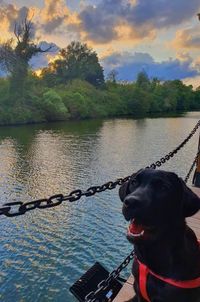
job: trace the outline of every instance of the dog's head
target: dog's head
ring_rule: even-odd
[[[175,173],[158,170],[144,169],[135,174],[126,182],[120,187],[119,194],[121,201],[122,199],[123,205],[122,211],[126,220],[131,222],[128,229],[128,240],[136,239],[153,238],[155,234],[161,233],[162,230],[171,229],[184,224],[185,218],[194,215],[200,208],[200,198],[187,187],[183,180],[178,177]]]

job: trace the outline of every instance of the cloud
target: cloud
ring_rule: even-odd
[[[108,10],[107,11],[105,6],[102,4],[96,7],[91,6],[91,5],[87,7],[80,13],[79,17],[81,21],[81,30],[85,32],[86,36],[86,39],[102,43],[105,43],[111,40],[117,39],[118,36],[115,27],[117,23],[115,9],[115,7],[113,7],[113,11]],[[120,0],[116,0],[117,3]]]
[[[179,59],[181,61],[190,61],[192,64],[193,60],[189,53],[181,51],[179,51],[176,56],[178,60]]]
[[[41,27],[42,30],[47,33],[52,33],[61,26],[68,17],[69,15],[69,11],[64,1],[62,0],[45,0],[45,4],[43,9],[42,10],[40,15],[41,15],[42,22]]]
[[[63,35],[63,33],[65,33],[69,32],[71,28],[70,27],[72,23],[75,26],[78,22],[77,13],[70,11],[70,10],[67,6],[64,0],[45,0],[45,4],[43,8],[40,12],[40,21],[39,19],[40,27],[41,31],[46,34],[58,34]]]
[[[198,88],[200,85],[200,75],[198,75],[194,77],[191,77],[183,79],[183,83],[187,85],[192,85],[194,89]]]
[[[41,47],[42,50],[44,50],[48,49],[48,47],[52,46],[51,50],[49,52],[45,53],[39,53],[30,60],[30,64],[34,71],[35,70],[40,69],[48,66],[49,61],[57,55],[60,49],[57,45],[53,43],[49,43],[45,41],[41,41],[38,46]]]
[[[121,41],[129,43],[133,45],[145,40],[146,39],[151,40],[155,39],[159,30],[163,29],[167,29],[171,26],[179,25],[186,21],[191,19],[196,13],[200,7],[199,0],[175,0],[171,1],[165,0],[109,0],[87,1],[83,3],[92,3],[94,4],[80,5],[79,11],[71,11],[67,5],[65,0],[45,0],[42,8],[40,10],[37,6],[31,7],[24,6],[20,8],[12,4],[6,4],[1,0],[0,1],[1,6],[0,11],[0,16],[1,22],[0,29],[7,27],[8,31],[12,33],[15,22],[20,23],[26,15],[33,16],[33,20],[39,36],[49,40],[51,35],[56,35],[57,44],[65,34],[67,40],[76,39],[90,43],[90,45],[99,44],[108,44],[114,41]],[[199,42],[196,36],[192,44]],[[183,40],[185,32],[178,40]]]
[[[170,43],[174,48],[178,49],[182,48],[187,49],[200,49],[200,25],[196,26],[182,30],[177,31],[174,40]]]
[[[139,39],[147,37],[152,37],[152,32],[153,28],[145,24],[136,30],[132,21],[132,14],[135,8],[129,1],[126,5],[123,0],[106,0],[102,1],[96,6],[89,5],[82,10],[79,15],[80,22],[77,27],[82,33],[85,40],[91,41],[102,44],[111,42],[113,40],[118,40],[122,38],[130,39],[134,40],[134,38]]]
[[[65,0],[45,0],[44,5],[35,17],[34,20],[36,20],[38,28],[37,32],[40,39],[41,37],[49,42],[53,41],[61,46],[66,47],[67,43],[73,40],[81,40],[78,30],[74,32],[71,25],[76,26],[79,21],[76,12],[72,12],[68,7]]]
[[[148,23],[152,24],[155,28],[165,28],[167,27],[181,24],[183,22],[188,20],[194,16],[200,6],[199,0],[175,0],[171,1],[167,0],[156,0],[152,1],[146,0],[139,0],[133,8],[131,14],[129,16],[134,24],[140,25],[144,23]]]
[[[58,17],[60,16],[56,17],[43,24],[42,29],[43,27],[44,32],[49,33],[51,33],[61,25],[62,25],[64,18],[65,17]]]
[[[77,17],[77,13],[70,11],[66,5],[65,0],[45,0],[43,7],[40,8],[36,6],[25,7],[27,6],[20,7],[13,4],[9,4],[9,0],[7,2],[0,0],[0,21],[1,41],[6,40],[9,38],[13,37],[13,33],[15,24],[19,24],[23,21],[25,17],[28,17],[28,20],[31,20],[32,26],[32,38],[39,40],[43,39],[49,42],[53,41],[58,44],[65,46],[69,41],[77,39],[81,37],[77,33],[73,33],[70,27],[71,24],[76,24],[79,22]],[[66,40],[62,39],[65,35]]]
[[[6,34],[12,34],[14,30],[16,24],[20,25],[21,22],[25,20],[26,16],[29,20],[33,15],[32,9],[25,6],[18,8],[15,5],[11,4],[7,4],[3,1],[1,1],[0,4],[0,20],[1,20],[0,24],[1,36],[6,37]],[[33,37],[35,35],[36,29],[35,25],[32,22],[32,28],[31,32]]]
[[[129,52],[114,52],[113,54],[106,56],[103,58],[102,59],[103,64],[109,67],[109,69],[113,69],[120,68],[123,66],[127,66],[132,63],[137,64],[141,66],[145,66],[145,64],[152,64],[154,61],[152,57],[149,54],[145,53],[141,53],[137,52],[133,54],[132,54]]]
[[[65,34],[67,40],[79,39],[92,45],[97,44],[108,44],[114,41],[122,41],[134,45],[146,39],[151,40],[155,39],[159,30],[163,29],[167,29],[171,26],[179,25],[186,21],[191,19],[197,12],[200,7],[199,0],[175,0],[171,1],[167,0],[110,0],[80,1],[78,11],[70,10],[66,0],[44,0],[42,9],[36,6],[32,7],[24,6],[20,8],[12,4],[6,4],[4,1],[0,0],[0,21],[1,19],[0,29],[4,36],[5,28],[10,34],[13,30],[15,22],[20,22],[27,15],[32,17],[39,36],[50,41],[50,36],[54,34],[57,44]],[[199,44],[197,36],[192,42]],[[185,38],[183,32],[179,40]],[[190,40],[187,41],[189,46]]]
[[[124,52],[121,53],[117,52],[113,53],[113,54],[103,58],[102,58],[101,62],[107,75],[113,68],[118,72],[118,78],[121,80],[132,81],[136,79],[138,73],[144,70],[150,78],[156,77],[162,80],[167,80],[182,79],[196,76],[200,74],[199,70],[192,65],[192,59],[189,57],[183,60],[177,59],[169,59],[165,61],[160,62],[156,62],[148,53],[144,53],[136,52],[137,53]]]
[[[22,6],[24,7],[18,7],[12,4],[8,4],[1,0],[0,1],[0,18],[1,22],[0,27],[3,32],[8,31],[6,32],[12,34],[16,23],[19,24],[27,17],[33,20],[33,28],[38,31],[40,35],[43,34],[54,34],[62,26],[66,26],[71,23],[77,24],[76,23],[75,13],[71,13],[66,5],[65,0],[45,0],[43,9],[40,9],[37,6],[31,7]]]
[[[88,5],[80,12],[79,16],[80,22],[78,26],[76,26],[77,30],[81,31],[85,39],[91,41],[98,43],[108,43],[114,40],[120,39],[122,35],[117,29],[124,26],[129,28],[129,39],[135,40],[135,38],[140,39],[148,38],[152,39],[155,35],[155,31],[165,28],[169,28],[171,26],[178,25],[192,18],[196,13],[200,7],[199,0],[175,0],[171,1],[167,0],[155,0],[151,1],[147,0],[128,1],[122,0],[101,0],[96,6],[92,5]]]

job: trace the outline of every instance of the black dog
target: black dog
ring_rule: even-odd
[[[175,173],[158,170],[145,169],[132,176],[130,180],[123,184],[120,188],[119,192],[120,198],[123,202],[123,207],[122,211],[126,220],[130,222],[127,238],[134,244],[136,257],[133,264],[133,274],[135,279],[134,286],[136,296],[130,301],[139,302],[200,302],[200,246],[195,234],[186,224],[185,218],[194,215],[200,208],[200,198],[190,190],[180,178]],[[140,264],[145,269],[151,271],[146,276],[144,288],[142,290],[140,282],[144,282],[140,278]],[[186,288],[168,283],[162,278],[183,284],[186,284]],[[188,289],[188,282],[194,285]]]

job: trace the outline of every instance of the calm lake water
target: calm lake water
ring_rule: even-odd
[[[65,193],[78,188],[85,189],[92,185],[101,184],[107,181],[129,175],[134,171],[151,163],[170,151],[182,141],[194,126],[200,117],[200,113],[193,112],[180,117],[134,119],[116,119],[92,121],[73,122],[0,128],[0,204],[13,201],[26,201],[49,196],[56,193]],[[53,209],[32,211],[23,216],[12,218],[1,217],[0,226],[0,301],[29,301],[61,301],[71,302],[76,301],[69,292],[70,285],[84,273],[95,261],[99,261],[109,270],[114,269],[132,249],[125,237],[127,223],[123,219],[121,212],[121,203],[118,197],[118,188],[71,204],[65,203]],[[162,167],[177,173],[184,178],[197,151],[198,136],[197,134],[176,157]]]

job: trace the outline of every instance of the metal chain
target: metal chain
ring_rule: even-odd
[[[171,158],[178,153],[192,137],[196,132],[200,126],[200,120],[199,120],[193,129],[181,144],[176,147],[173,151],[168,153],[168,154],[163,157],[159,158],[161,159],[157,161],[149,166],[145,167],[147,168],[156,169],[156,167],[159,167]]]
[[[83,196],[88,197],[106,190],[110,190],[115,189],[117,185],[121,185],[125,182],[129,180],[131,176],[128,176],[124,178],[120,178],[113,182],[113,181],[108,182],[100,186],[94,186],[89,188],[85,191],[80,190],[76,190],[65,196],[62,194],[57,194],[47,198],[24,203],[20,202],[13,202],[4,204],[0,209],[0,215],[4,215],[8,217],[13,217],[25,214],[27,212],[33,210],[37,208],[42,209],[54,207],[60,205],[64,201],[73,202],[79,200]],[[126,258],[118,267],[110,273],[107,279],[101,281],[98,285],[96,291],[91,292],[85,297],[85,301],[88,302],[102,301],[102,296],[105,292],[111,282],[118,277],[121,272],[130,262],[134,257],[135,254],[133,250]],[[175,155],[178,151],[184,147],[184,146],[191,138],[196,132],[200,125],[200,119],[193,129],[184,141],[176,148],[171,152],[166,155],[159,160],[146,167],[147,168],[156,169],[156,167],[159,167]],[[184,181],[187,182],[194,167],[198,157],[200,150],[199,150],[191,167]],[[13,211],[17,206],[17,210]]]
[[[63,201],[73,202],[79,200],[82,196],[88,197],[106,190],[110,190],[114,189],[117,185],[121,185],[125,182],[130,179],[130,176],[127,177],[118,179],[114,182],[111,181],[104,184],[100,186],[96,186],[90,187],[85,191],[80,190],[80,189],[72,191],[72,192],[67,195],[59,194],[54,195],[48,198],[46,198],[24,203],[20,202],[13,202],[4,204],[0,209],[0,215],[4,215],[8,217],[13,217],[25,214],[26,212],[31,211],[37,208],[39,209],[43,209],[50,208],[60,205]]]
[[[116,270],[110,273],[107,279],[103,280],[98,284],[97,289],[96,291],[93,291],[88,294],[85,298],[85,302],[99,302],[104,300],[102,298],[108,288],[109,285],[112,280],[117,278],[122,270],[127,266],[134,257],[135,255],[134,251],[132,251]],[[175,155],[189,140],[195,133],[199,127],[200,126],[200,122],[199,120],[197,124],[195,127],[184,141],[175,149],[170,153],[164,157],[163,157],[158,161],[154,163],[147,167],[146,168],[156,169],[156,167],[159,167]],[[198,157],[200,153],[200,149],[199,149],[190,169],[186,177],[185,178],[185,182],[187,183],[196,163],[198,159]]]
[[[187,183],[194,168],[196,163],[197,163],[198,158],[200,154],[200,149],[199,149],[191,166],[187,175],[186,176],[184,181],[186,182],[184,183]]]
[[[88,294],[85,298],[85,302],[98,302],[103,301],[103,296],[108,288],[108,287],[113,280],[117,278],[122,270],[127,267],[127,266],[134,257],[135,255],[134,251],[132,251],[118,267],[110,273],[107,279],[103,280],[98,284],[97,289],[96,291],[93,291]]]
[[[102,185],[98,186],[94,186],[90,187],[85,191],[80,190],[80,189],[73,191],[67,195],[59,194],[54,195],[48,198],[40,199],[24,203],[20,201],[21,202],[12,202],[4,204],[0,209],[0,215],[4,215],[8,217],[13,217],[22,215],[37,208],[38,209],[42,209],[51,208],[60,205],[64,201],[73,202],[79,200],[83,196],[88,197],[107,190],[111,190],[115,188],[119,185],[120,186],[131,178],[131,175],[124,178],[120,178],[115,181],[110,181]],[[183,148],[186,143],[190,140],[200,126],[200,119],[193,129],[182,143],[171,152],[170,152],[159,160],[146,167],[147,168],[156,169],[156,167],[159,167],[167,161],[171,159],[179,150]]]

